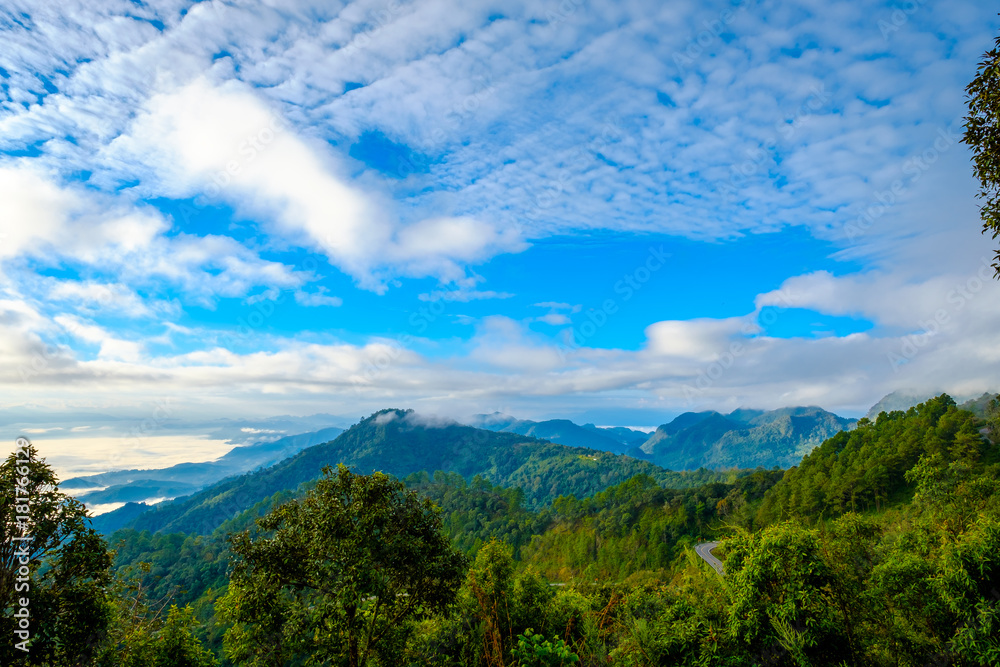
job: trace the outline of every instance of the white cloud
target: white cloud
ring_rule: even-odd
[[[549,309],[548,313],[542,316],[528,319],[531,321],[539,321],[553,326],[570,325],[572,321],[568,314],[574,314],[582,311],[582,305],[572,305],[568,303],[558,302],[541,302],[534,304],[534,306]],[[566,311],[565,313],[559,311]]]
[[[153,310],[135,291],[120,283],[102,283],[91,281],[52,280],[47,296],[50,301],[66,302],[71,305],[81,306],[87,309],[98,309],[102,312],[120,312],[132,317],[149,317],[153,315]]]
[[[996,18],[975,2],[924,7],[886,40],[874,23],[891,5],[791,3],[783,13],[739,12],[729,41],[715,40],[680,73],[673,60],[722,9],[701,4],[585,3],[558,21],[545,16],[562,5],[435,2],[393,5],[367,0],[342,6],[199,3],[32,5],[32,29],[5,24],[0,65],[11,75],[0,98],[0,146],[42,155],[0,161],[2,291],[0,295],[0,388],[11,399],[104,407],[169,391],[197,409],[276,411],[282,406],[322,408],[331,401],[360,410],[402,404],[597,402],[677,407],[809,402],[861,406],[896,387],[923,385],[966,391],[996,387],[999,318],[994,283],[971,284],[991,242],[980,238],[966,147],[940,143],[940,133],[963,111],[962,87],[995,34]],[[853,274],[813,272],[791,277],[755,302],[873,319],[874,332],[821,340],[776,339],[743,330],[755,316],[654,322],[640,351],[561,347],[505,317],[479,319],[476,337],[432,358],[382,338],[360,345],[267,339],[268,349],[244,354],[211,346],[219,332],[163,322],[169,333],[204,338],[203,350],[152,358],[134,336],[97,324],[95,309],[111,305],[130,317],[170,316],[175,305],[163,292],[177,289],[179,301],[212,307],[217,299],[292,290],[299,305],[338,305],[340,297],[305,286],[313,277],[268,260],[229,236],[185,233],[140,198],[206,194],[263,224],[276,248],[296,244],[320,250],[364,287],[378,291],[397,276],[433,276],[453,286],[423,296],[461,301],[509,296],[467,275],[470,266],[525,247],[525,240],[595,229],[653,232],[712,239],[800,227],[825,240]],[[391,182],[347,158],[348,147],[368,129],[428,157],[427,168]],[[39,283],[28,264],[73,264],[99,277]],[[902,192],[853,240],[844,230],[902,178]],[[563,325],[581,306],[543,301],[541,322]],[[100,349],[86,360],[72,351],[74,339]],[[934,336],[921,334],[944,311]],[[70,184],[83,172],[92,172],[86,186]],[[347,81],[365,85],[344,94]]]
[[[445,356],[426,357],[413,351],[411,343],[377,340],[364,345],[273,340],[274,351],[239,354],[222,348],[151,358],[89,322],[64,318],[58,320],[73,336],[101,347],[97,358],[82,360],[64,348],[45,352],[24,322],[5,337],[0,391],[27,402],[39,401],[106,410],[132,409],[144,401],[169,395],[182,413],[244,414],[325,411],[332,402],[340,413],[365,413],[393,404],[453,415],[500,403],[516,413],[537,413],[546,406],[601,404],[604,408],[643,405],[667,414],[686,409],[817,404],[832,409],[862,411],[892,389],[945,390],[965,395],[995,388],[1000,365],[1000,332],[995,314],[983,319],[980,307],[992,312],[995,296],[984,289],[960,307],[954,307],[933,335],[913,331],[878,338],[863,334],[815,339],[780,339],[743,333],[748,318],[659,323],[649,327],[645,347],[636,351],[557,346],[527,330],[524,324],[500,316],[483,319],[471,344],[454,346]],[[21,381],[16,368],[32,368],[32,355],[45,360]]]
[[[9,264],[31,257],[50,265],[58,265],[62,262],[81,263],[117,275],[123,283],[159,286],[158,281],[165,281],[199,304],[210,305],[217,296],[241,296],[258,284],[297,288],[305,280],[280,263],[263,260],[230,237],[181,234],[166,236],[171,226],[159,212],[148,207],[140,207],[75,186],[62,185],[31,167],[0,167],[0,198],[4,203],[6,237],[0,238],[0,260]],[[51,297],[57,301],[75,297],[88,302],[108,296],[115,298],[108,306],[136,315],[149,313],[131,288],[85,281],[74,286],[66,281],[42,280],[54,290]],[[34,290],[38,281],[32,272],[21,276],[16,269],[7,268],[8,276],[21,283],[26,290]],[[173,307],[161,302],[160,309]]]
[[[555,326],[570,324],[571,320],[567,315],[559,313],[550,313],[533,319]]]
[[[422,301],[444,301],[467,302],[476,300],[491,299],[502,299],[513,298],[514,294],[507,292],[500,292],[493,290],[477,290],[462,286],[452,289],[436,290],[432,292],[419,294],[418,299]]]
[[[99,345],[98,359],[105,360],[118,360],[133,363],[143,360],[146,356],[143,344],[118,338],[103,328],[87,322],[73,316],[61,315],[55,317],[54,321],[73,337],[87,343]]]
[[[59,186],[44,174],[30,167],[0,167],[0,198],[4,203],[4,236],[0,241],[0,260],[27,255],[51,255],[69,257],[90,263],[100,258],[105,260],[147,249],[154,239],[168,226],[156,212],[133,210],[102,197],[105,209],[78,190]]]
[[[748,318],[735,318],[719,319],[700,318],[689,320],[662,321],[653,324],[646,328],[647,349],[650,354],[696,361],[710,361],[728,349],[731,343],[741,336],[745,338],[758,332],[759,328],[753,320]]]
[[[942,312],[978,318],[968,324],[980,324],[1000,319],[1000,302],[989,296],[979,298],[980,294],[993,295],[997,292],[996,282],[992,279],[991,256],[985,255],[969,262],[964,271],[939,275],[920,281],[909,281],[899,273],[870,272],[836,277],[824,271],[788,278],[778,290],[759,295],[755,301],[757,309],[767,306],[806,308],[833,315],[863,317],[892,330],[913,331]],[[975,310],[967,307],[975,299]]]
[[[375,418],[375,423],[379,425],[383,425],[391,422],[396,420],[397,416],[396,412],[387,412],[379,415]]]
[[[311,293],[300,291],[295,291],[295,299],[298,304],[306,306],[324,306],[337,307],[342,305],[343,301],[340,297],[327,295],[325,293],[325,288],[320,287],[319,291]]]
[[[436,276],[447,283],[465,278],[464,265],[481,261],[501,252],[515,252],[527,247],[517,234],[468,217],[432,218],[405,225],[395,222],[374,195],[348,183],[344,169],[332,156],[292,132],[248,87],[232,81],[216,86],[202,77],[187,85],[151,98],[128,132],[109,146],[107,158],[144,171],[143,189],[176,198],[208,194],[233,204],[244,214],[273,220],[273,232],[295,243],[318,249],[366,288],[384,292],[383,278],[390,275]]]

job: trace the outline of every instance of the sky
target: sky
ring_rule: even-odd
[[[564,418],[607,425],[654,426],[688,410],[815,405],[855,417],[892,390],[946,391],[962,397],[1000,388],[1000,291],[989,267],[995,242],[981,231],[969,149],[960,143],[967,85],[1000,26],[988,2],[676,1],[539,0],[299,2],[27,2],[0,0],[0,421],[12,440],[27,423],[41,435],[54,423],[66,434],[101,420],[138,427],[154,451],[165,411],[178,422],[324,414],[351,422],[386,406],[452,416],[498,411],[529,419]]]

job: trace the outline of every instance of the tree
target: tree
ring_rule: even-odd
[[[971,147],[973,152],[973,173],[980,182],[980,192],[977,196],[985,201],[980,210],[983,226],[983,232],[992,231],[992,238],[996,239],[1000,232],[1000,37],[998,37],[992,50],[986,52],[977,70],[977,75],[967,87],[969,115],[967,116],[963,141]],[[1000,250],[997,250],[994,260],[995,277],[1000,278]]]
[[[235,559],[229,591],[217,608],[234,626],[225,634],[225,648],[231,660],[251,665],[280,665],[299,656],[308,659],[307,665],[336,663],[359,667],[389,654],[403,641],[410,621],[423,612],[442,611],[454,600],[467,561],[452,545],[442,533],[438,508],[386,474],[356,475],[340,464],[336,471],[325,466],[323,476],[303,498],[285,503],[257,521],[259,532],[253,536],[247,530],[230,538]]]
[[[478,622],[482,645],[482,658],[485,665],[503,667],[513,639],[512,623],[514,571],[515,566],[510,546],[500,542],[494,538],[480,549],[475,561],[467,576],[466,583],[468,594],[475,602],[466,606],[474,609],[473,614]]]
[[[986,409],[986,425],[988,437],[993,444],[1000,444],[1000,393],[991,399]]]
[[[838,584],[835,574],[822,557],[822,546],[815,531],[805,530],[795,523],[788,522],[770,526],[757,533],[741,535],[727,541],[726,582],[731,594],[728,625],[731,635],[762,662],[767,654],[779,647],[798,665],[815,664],[838,665],[845,661],[854,662],[852,646],[841,611],[833,591]]]
[[[194,633],[197,623],[194,610],[189,604],[182,608],[172,603],[169,596],[160,600],[150,600],[141,577],[137,576],[136,569],[145,576],[150,576],[151,567],[149,562],[139,562],[134,565],[119,569],[112,584],[109,596],[113,609],[112,627],[94,663],[94,667],[217,667],[218,663],[213,653],[204,647]]]
[[[200,641],[191,632],[197,623],[194,617],[194,610],[189,606],[181,609],[174,605],[170,609],[163,628],[158,632],[152,644],[149,663],[150,667],[215,667],[218,663],[210,651],[203,648]]]
[[[534,633],[532,628],[527,628],[523,634],[517,636],[517,645],[512,651],[513,657],[517,659],[519,667],[557,667],[580,662],[579,657],[569,649],[564,640],[557,638],[549,640],[538,634]]]
[[[93,660],[106,636],[113,615],[107,592],[111,579],[112,556],[99,534],[89,526],[87,509],[82,503],[59,491],[56,475],[27,439],[18,439],[18,449],[0,465],[0,538],[0,630],[6,639],[0,643],[0,665],[86,665]]]

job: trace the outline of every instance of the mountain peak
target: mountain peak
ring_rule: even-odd
[[[651,456],[653,461],[674,470],[705,468],[716,469],[756,467],[786,467],[797,464],[801,457],[824,440],[855,423],[816,406],[792,406],[769,411],[740,408],[727,415],[714,411],[684,413],[667,424],[661,425],[640,449]]]
[[[158,506],[129,521],[129,527],[150,531],[210,533],[243,509],[317,478],[324,467],[344,463],[359,475],[379,471],[402,477],[414,473],[439,471],[456,473],[467,479],[479,475],[495,484],[522,487],[529,503],[542,504],[564,494],[585,497],[642,472],[662,482],[687,480],[684,475],[669,472],[649,462],[630,457],[578,447],[570,447],[519,434],[478,429],[451,421],[424,418],[411,410],[381,410],[351,427],[332,441],[313,446],[264,470],[226,479],[185,498]],[[110,531],[119,517],[108,517],[102,525]]]
[[[939,391],[933,392],[922,392],[910,389],[903,389],[894,391],[881,398],[864,416],[874,421],[881,412],[905,411],[912,407],[925,402],[943,393]]]

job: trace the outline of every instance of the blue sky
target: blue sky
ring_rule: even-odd
[[[855,416],[891,390],[946,390],[963,396],[998,388],[1000,295],[983,264],[992,242],[981,236],[968,150],[959,143],[966,85],[1000,25],[986,3],[780,2],[455,2],[446,0],[260,3],[169,1],[146,5],[118,2],[0,5],[0,391],[10,411],[141,416],[167,398],[186,419],[327,413],[351,419],[389,405],[454,416],[500,410],[526,418],[564,417],[607,424],[656,425],[685,410],[815,404]]]

